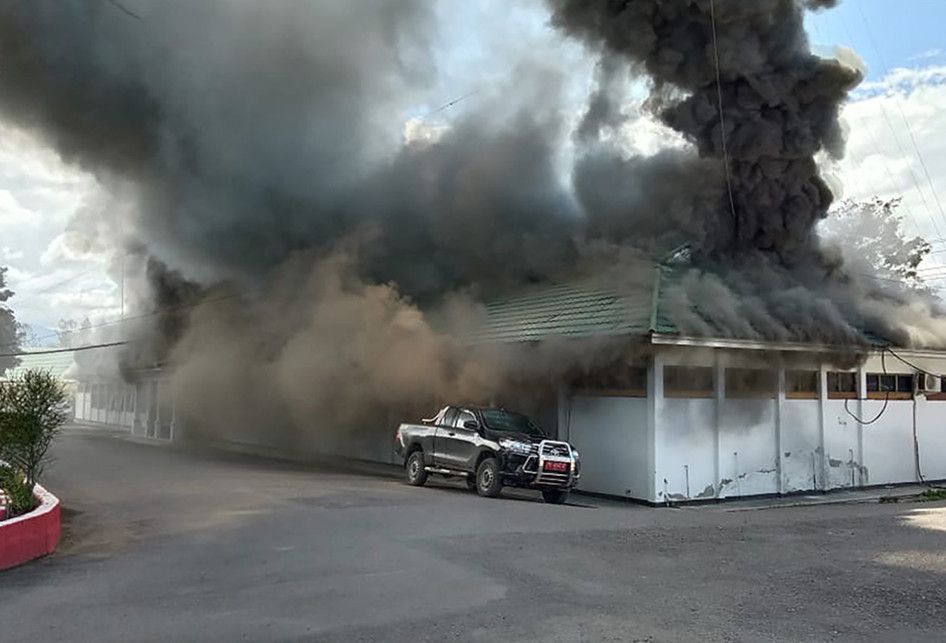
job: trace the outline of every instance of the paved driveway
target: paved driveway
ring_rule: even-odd
[[[68,524],[62,551],[45,560],[0,574],[0,640],[174,640],[406,640],[540,640],[547,641],[652,640],[941,640],[946,627],[946,508],[944,504],[840,505],[745,511],[732,504],[680,509],[654,509],[578,497],[579,506],[547,506],[530,494],[488,501],[447,483],[414,489],[390,477],[314,469],[243,457],[186,453],[97,434],[72,432],[60,439],[46,483],[63,500]]]

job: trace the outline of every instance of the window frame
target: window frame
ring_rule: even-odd
[[[816,370],[785,369],[785,395],[786,399],[819,399],[821,384],[820,372]],[[814,375],[814,390],[801,390],[793,391],[789,390],[792,374]]]
[[[441,419],[441,426],[448,427],[453,427],[458,416],[459,418],[460,409],[456,407],[451,406],[446,408]]]
[[[750,368],[736,367],[734,368],[726,368],[724,372],[724,391],[726,399],[776,399],[778,392],[778,375],[776,370],[763,368]],[[738,390],[731,384],[730,375],[732,375],[734,380],[737,374],[748,374],[750,373],[756,373],[768,380],[769,387],[756,389],[754,388],[749,388]]]
[[[866,399],[877,400],[909,400],[914,398],[915,374],[909,373],[879,373],[873,372],[866,374],[865,382],[866,394]],[[909,381],[908,390],[901,390],[902,383],[905,379]],[[877,385],[876,390],[871,390],[871,381],[876,379]],[[892,378],[892,383],[883,383],[886,378]]]
[[[648,368],[645,366],[629,366],[625,369],[629,372],[635,372],[636,377],[630,379],[640,380],[640,386],[628,386],[614,385],[596,386],[593,382],[581,381],[585,378],[578,378],[577,383],[572,386],[572,394],[577,396],[598,397],[614,397],[647,398]]]
[[[453,427],[463,429],[467,428],[463,424],[463,418],[465,414],[469,416],[467,419],[479,423],[475,413],[467,409],[458,409],[458,412],[454,420]]]
[[[684,399],[688,398],[701,399],[713,399],[716,393],[717,383],[715,378],[714,367],[710,366],[663,365],[663,397],[666,398]],[[667,385],[668,377],[668,373],[671,369],[675,369],[695,371],[708,371],[710,378],[710,387],[708,390],[700,388],[692,388],[688,389],[680,388],[669,388]]]
[[[854,371],[828,371],[825,378],[826,384],[826,395],[827,399],[857,399],[858,395],[858,372]],[[833,390],[830,384],[832,375],[841,376],[849,376],[853,378],[854,390],[850,391],[844,390]]]

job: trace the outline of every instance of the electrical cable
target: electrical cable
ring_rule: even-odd
[[[890,391],[886,391],[885,394],[884,404],[878,413],[873,419],[866,421],[859,418],[850,411],[848,407],[848,398],[845,398],[844,403],[844,409],[847,414],[860,424],[866,426],[874,423],[882,417],[888,407],[890,396]],[[887,371],[885,363],[885,354],[888,349],[885,347],[881,353],[882,368],[885,375],[887,375]],[[857,397],[858,401],[865,401],[870,398],[861,398]]]
[[[60,336],[87,332],[132,321],[143,319],[178,311],[196,308],[203,305],[213,304],[232,299],[245,295],[245,292],[239,292],[215,298],[208,299],[188,304],[181,304],[133,316],[127,316],[122,319],[115,320],[108,322],[104,322],[72,331],[62,331],[40,336],[35,339],[40,340]],[[10,348],[17,345],[17,342],[7,342],[0,345],[0,349]]]
[[[116,342],[110,342],[80,346],[76,347],[22,352],[8,353],[0,354],[0,358],[25,356],[40,355],[77,352],[101,348],[121,346],[130,343],[126,341],[118,341]]]
[[[941,216],[946,220],[946,214],[929,172],[927,164],[923,155],[918,145],[915,135],[903,108],[902,102],[898,94],[894,92],[894,99],[917,157]],[[863,23],[869,39],[884,67],[888,66],[874,36],[873,32],[860,5],[855,3]]]
[[[716,21],[715,16],[715,0],[710,0],[710,11],[715,69],[716,75],[716,84],[720,125],[721,145],[727,186],[728,196],[736,234],[738,235],[738,219],[733,196],[731,172],[726,141],[726,133],[721,85],[721,78],[719,62]]]
[[[925,194],[919,185],[919,181],[912,166],[908,164],[908,172],[922,204],[939,238],[943,235],[939,234],[939,228],[934,211],[927,200]],[[881,150],[875,132],[866,121],[861,121],[861,128],[868,133],[875,151],[883,163],[886,172],[891,181],[891,185],[896,189],[897,185],[886,156]],[[888,112],[882,101],[878,103],[883,118],[891,132],[893,139],[902,159],[907,159],[908,155],[897,134]],[[841,23],[845,33],[853,47],[854,41],[852,33],[846,22],[841,17]],[[916,219],[913,213],[907,208],[907,214]],[[941,209],[940,214],[945,223],[946,218]],[[876,43],[873,48],[877,50]],[[853,115],[848,116],[853,119]]]

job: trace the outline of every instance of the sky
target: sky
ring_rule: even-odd
[[[842,162],[823,169],[844,198],[903,195],[904,228],[929,240],[935,248],[922,269],[935,286],[946,287],[946,43],[941,27],[946,24],[946,0],[846,0],[833,9],[810,14],[806,23],[813,48],[822,55],[833,55],[841,48],[854,51],[866,67],[866,80],[853,94],[842,116],[848,132],[847,152]],[[20,322],[33,326],[32,345],[55,343],[54,330],[60,320],[89,318],[95,324],[120,316],[120,263],[111,262],[109,249],[83,243],[68,223],[76,216],[94,217],[98,209],[115,206],[93,177],[67,164],[41,142],[0,122],[0,265],[8,266],[7,281],[16,294],[10,302]],[[463,103],[438,111],[441,106],[458,98],[475,102],[477,93],[489,91],[493,69],[497,78],[508,72],[501,64],[505,47],[528,40],[537,56],[553,56],[574,72],[570,91],[574,93],[576,118],[591,80],[591,66],[577,45],[563,41],[547,26],[545,10],[539,0],[483,0],[469,3],[441,2],[442,26],[435,48],[439,72],[436,89],[400,118],[408,133],[449,125],[450,112],[462,109]],[[631,147],[649,154],[658,149],[667,133],[644,119],[637,126],[624,129]]]

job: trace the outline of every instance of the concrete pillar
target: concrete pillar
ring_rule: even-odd
[[[863,439],[864,427],[860,422],[856,422],[856,484],[860,487],[864,486],[868,483],[863,478]],[[867,398],[866,379],[867,374],[862,363],[857,370],[857,415],[860,419],[865,417],[864,402]]]
[[[815,478],[813,485],[813,490],[822,490],[826,488],[827,473],[825,469],[825,430],[827,419],[827,365],[822,362],[819,366],[819,434],[818,445],[816,449],[814,466]]]
[[[775,430],[775,467],[777,479],[777,493],[782,494],[784,490],[782,471],[782,460],[783,456],[782,441],[782,408],[786,395],[786,384],[785,369],[781,367],[777,369],[777,388],[775,400],[774,426]]]
[[[569,395],[568,388],[564,385],[560,385],[557,390],[556,394],[557,398],[557,407],[558,429],[557,433],[558,439],[570,442],[570,430],[571,400]]]
[[[662,413],[663,399],[663,358],[658,351],[653,357],[648,369],[647,386],[647,437],[646,442],[647,464],[649,473],[648,478],[648,499],[653,502],[657,502],[658,479],[657,462],[657,435],[660,428],[660,417]]]
[[[722,466],[720,448],[721,441],[720,436],[722,422],[723,406],[725,402],[725,369],[721,358],[723,353],[718,348],[714,352],[714,437],[714,452],[715,456],[714,467],[715,494],[717,499],[722,489],[721,480],[721,470]]]

